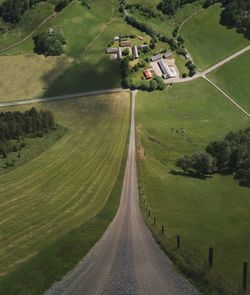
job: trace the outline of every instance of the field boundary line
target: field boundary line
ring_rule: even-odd
[[[31,99],[26,99],[17,101],[5,102],[0,103],[0,108],[3,107],[17,106],[29,104],[39,103],[53,101],[64,100],[72,98],[83,97],[98,95],[111,93],[124,92],[132,92],[128,89],[118,88],[114,88],[112,89],[108,89],[92,91],[69,94],[57,96],[48,97]]]
[[[201,8],[197,10],[190,15],[185,19],[184,19],[180,25],[179,26],[178,35],[179,35],[183,26],[187,21],[200,12],[204,10],[204,8]]]
[[[233,99],[225,92],[217,85],[206,77],[207,76],[202,77],[206,80],[212,85],[219,91],[227,98],[239,109],[246,115],[250,118],[250,114],[243,108]]]

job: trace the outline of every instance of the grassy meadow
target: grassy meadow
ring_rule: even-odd
[[[0,56],[0,66],[5,70],[0,72],[0,101],[11,101],[23,99],[29,99],[41,95],[52,83],[52,82],[70,66],[72,62],[70,58],[65,56],[55,57],[48,57],[32,55],[17,55],[15,56]]]
[[[182,28],[181,33],[185,40],[185,44],[199,70],[204,70],[228,56],[250,44],[250,42],[241,34],[237,33],[235,29],[229,29],[220,24],[220,14],[222,10],[219,4],[216,4],[207,9],[203,10],[188,20]]]
[[[243,261],[250,261],[249,239],[250,221],[250,207],[249,188],[239,186],[237,181],[231,176],[216,175],[205,180],[172,174],[170,170],[176,170],[174,163],[177,158],[185,154],[190,154],[196,151],[201,151],[210,141],[222,139],[227,132],[241,128],[249,127],[250,120],[230,103],[214,88],[204,80],[199,79],[190,83],[175,85],[163,92],[145,93],[139,93],[136,102],[136,121],[138,145],[139,185],[147,204],[151,210],[151,215],[156,217],[158,227],[150,226],[157,236],[160,225],[165,225],[167,235],[174,240],[177,234],[181,236],[181,252],[186,253],[187,263],[193,277],[196,270],[203,271],[209,245],[215,248],[214,273],[208,275],[217,281],[218,272],[223,282],[236,294],[241,283],[242,265]],[[170,244],[168,240],[163,239],[161,243],[169,251]],[[181,128],[185,128],[185,133],[184,137],[176,131]],[[186,261],[181,257],[178,263],[182,268]],[[148,220],[149,224],[152,225],[152,220]]]
[[[212,72],[207,76],[219,86],[238,103],[250,113],[250,85],[249,80],[250,70],[249,66],[250,56],[250,51],[247,52]]]
[[[57,102],[53,102],[35,105],[39,109],[49,109],[54,114],[56,122],[67,129],[66,134],[52,146],[31,161],[0,177],[1,221],[0,230],[1,234],[0,261],[1,276],[10,274],[44,249],[76,228],[86,223],[102,209],[107,201],[112,190],[118,175],[128,131],[129,121],[130,98],[128,93],[117,93],[108,95],[103,95],[95,97],[79,98]],[[94,231],[88,239],[98,239]],[[24,110],[31,107],[27,105],[17,109]]]

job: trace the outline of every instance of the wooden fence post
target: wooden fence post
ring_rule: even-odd
[[[156,223],[156,218],[154,216],[153,221],[154,226]]]
[[[177,235],[177,248],[180,248],[180,237],[181,236]]]
[[[213,247],[209,247],[208,260],[209,269],[210,268],[214,267],[213,266],[213,258],[214,254]]]
[[[162,227],[161,232],[163,236],[165,230],[164,225],[162,225]]]
[[[249,263],[245,262],[243,264],[243,292],[246,292],[247,290],[247,276],[248,268],[248,264]]]
[[[148,217],[150,217],[151,213],[149,208],[148,211]]]

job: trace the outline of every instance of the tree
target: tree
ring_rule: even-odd
[[[183,156],[177,159],[175,165],[183,170],[183,171],[185,175],[187,171],[192,168],[192,161],[190,157],[186,155]]]
[[[130,54],[130,50],[127,48],[125,48],[122,53],[123,56],[129,56]]]
[[[199,175],[203,175],[210,174],[212,171],[213,173],[214,167],[213,158],[208,153],[204,152],[200,152],[192,155],[191,159],[192,163],[192,167]]]

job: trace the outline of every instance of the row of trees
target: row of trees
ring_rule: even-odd
[[[37,111],[34,107],[27,111],[23,113],[18,111],[12,112],[0,112],[0,141],[2,142],[10,140],[17,139],[21,137],[35,136],[39,136],[44,133],[46,133],[51,129],[55,129],[55,123],[53,115],[50,111]]]
[[[33,5],[43,0],[7,0],[3,2],[0,7],[0,16],[7,22],[14,23],[18,23],[21,19],[21,18],[25,11],[29,10]]]
[[[60,55],[63,53],[64,49],[63,47],[66,43],[65,37],[64,36],[60,31],[55,28],[53,29],[52,27],[52,32],[43,32],[33,37],[35,48],[34,46],[34,51],[38,54],[43,54],[46,56],[53,56]]]
[[[238,179],[240,184],[250,187],[250,128],[246,128],[248,129],[228,133],[223,140],[218,141],[214,141],[208,144],[204,152],[196,153],[190,156],[186,155],[176,160],[176,166],[183,169],[184,174],[188,173],[189,174],[195,173],[199,175],[205,175],[215,173],[222,173],[233,174],[236,179]]]

